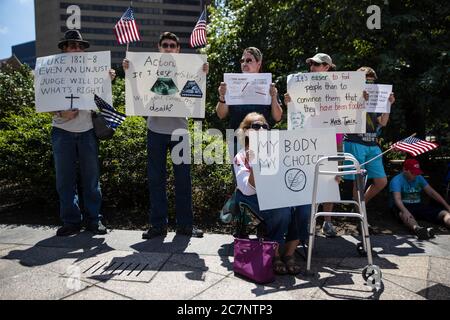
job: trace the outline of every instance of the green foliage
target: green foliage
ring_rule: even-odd
[[[43,114],[36,115],[31,107],[25,107],[21,109],[20,114],[9,113],[7,116],[0,118],[0,161],[0,181],[7,181],[11,184],[20,184],[25,192],[23,199],[34,197],[41,200],[48,197],[51,201],[55,199],[54,177],[51,148],[50,135],[51,128],[50,121],[50,116]]]
[[[26,64],[18,70],[13,70],[6,66],[0,72],[0,120],[10,113],[21,114],[28,107],[33,106],[34,102],[34,84],[33,79],[30,75],[32,71]]]
[[[57,202],[54,167],[51,140],[51,116],[47,114],[37,114],[34,109],[33,75],[25,68],[16,72],[6,71],[0,72],[0,101],[9,103],[2,104],[0,123],[0,182],[11,185],[22,195],[22,201],[42,202],[54,206]],[[116,132],[112,140],[100,142],[101,183],[105,207],[117,209],[116,213],[127,211],[126,217],[115,214],[115,219],[141,219],[132,214],[146,215],[148,204],[147,165],[147,129],[145,120],[140,117],[128,117]],[[232,190],[232,175],[230,165],[218,164],[192,165],[193,204],[196,215],[202,224],[214,225],[217,219],[217,213],[221,208],[227,196]],[[192,138],[200,139],[201,150],[221,150],[218,155],[224,155],[226,151],[224,142],[211,134],[195,131],[193,126],[191,132]],[[121,111],[125,111],[124,86],[124,79],[117,79],[113,86],[114,105]],[[174,181],[172,164],[168,153],[168,192],[170,217],[175,215]],[[19,92],[16,88],[23,86],[21,95],[11,96],[11,92]],[[214,158],[215,152],[209,152],[210,156]]]
[[[426,134],[435,135],[442,147],[432,153],[438,155],[449,154],[450,87],[448,73],[450,69],[450,39],[448,28],[450,17],[450,7],[443,2],[430,0],[420,1],[401,0],[395,1],[373,0],[302,0],[264,1],[231,0],[216,2],[210,13],[208,56],[211,66],[208,87],[208,100],[211,107],[217,103],[217,88],[225,72],[239,72],[238,60],[246,47],[255,46],[261,49],[264,55],[264,70],[273,73],[281,96],[286,90],[286,76],[290,73],[308,70],[304,60],[318,52],[325,52],[331,55],[338,70],[355,70],[364,65],[372,66],[378,73],[380,83],[393,83],[397,101],[393,107],[389,125],[384,131],[385,140],[393,142],[417,132],[419,138],[424,138]],[[381,9],[381,30],[368,30],[366,23],[371,14],[365,12],[370,5],[378,5]]]

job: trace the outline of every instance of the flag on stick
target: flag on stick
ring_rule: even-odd
[[[114,28],[116,37],[119,44],[128,44],[132,42],[136,42],[141,41],[141,37],[139,33],[138,27],[134,18],[134,14],[132,9],[130,6],[117,23]]]
[[[439,144],[429,142],[413,137],[409,137],[396,143],[392,146],[393,148],[397,150],[406,152],[413,156],[417,156],[437,148]]]
[[[200,17],[191,35],[190,42],[190,46],[193,48],[201,48],[206,46],[207,42],[207,35],[206,31],[207,23],[206,18],[207,20],[207,12],[206,8],[205,8]]]

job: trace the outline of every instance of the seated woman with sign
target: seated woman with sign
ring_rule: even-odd
[[[227,91],[227,87],[226,83],[222,82],[218,90],[219,92],[219,101],[216,107],[217,116],[221,119],[225,119],[229,114],[229,126],[234,130],[238,129],[240,124],[247,114],[254,112],[262,113],[272,126],[281,121],[283,112],[278,97],[278,91],[274,83],[271,84],[270,92],[271,100],[271,105],[234,105],[230,107],[225,100],[225,96]],[[254,47],[250,47],[245,49],[240,60],[242,73],[260,73],[262,68],[262,62],[263,56],[260,50]],[[232,152],[234,157],[237,151],[237,148],[233,148]]]
[[[252,209],[255,214],[263,220],[266,228],[266,239],[277,242],[281,245],[285,245],[283,258],[280,254],[279,249],[277,249],[273,263],[274,272],[278,274],[298,274],[300,271],[300,267],[295,260],[294,253],[298,243],[297,229],[293,221],[290,207],[267,210],[260,210],[256,192],[254,175],[251,162],[254,157],[254,152],[249,149],[249,131],[254,130],[268,130],[269,126],[264,116],[255,112],[247,115],[240,125],[238,132],[238,136],[242,145],[246,146],[236,154],[233,162],[237,183],[236,203],[246,203]]]

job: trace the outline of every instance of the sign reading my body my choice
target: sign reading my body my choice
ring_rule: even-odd
[[[203,70],[203,66],[207,61],[206,55],[188,54],[139,53],[127,52],[127,58],[130,62],[129,68],[126,72],[126,115],[166,117],[184,117],[205,118],[206,84],[206,74]]]
[[[250,149],[256,157],[251,161],[253,170],[260,209],[264,210],[301,205],[311,204],[312,200],[315,166],[319,159],[325,156],[336,155],[336,130],[328,128],[329,129],[288,130],[250,131]],[[340,200],[338,185],[333,175],[320,175],[318,181],[318,202],[334,202]],[[337,171],[337,162],[325,162],[321,170]]]
[[[366,133],[366,120],[365,101],[363,96],[363,92],[365,88],[365,76],[364,72],[346,72],[309,73],[302,73],[289,76],[287,85],[288,91],[292,101],[288,106],[288,129],[306,128],[335,128],[337,133]]]
[[[91,52],[87,53],[67,53],[38,58],[35,70],[35,90],[36,112],[47,112],[69,110],[73,109],[88,110],[97,110],[94,98],[95,93],[112,106],[112,95],[111,80],[109,73],[111,62],[111,57],[110,52]]]

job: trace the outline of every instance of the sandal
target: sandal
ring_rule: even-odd
[[[278,256],[273,258],[273,262],[272,264],[275,274],[281,275],[285,275],[289,272],[288,271],[285,264],[282,260],[281,257]]]
[[[296,275],[300,273],[301,272],[301,268],[299,264],[297,264],[297,263],[294,256],[290,255],[292,256],[285,256],[284,255],[283,260],[287,269],[288,273],[292,275]]]

